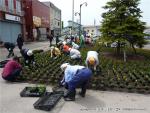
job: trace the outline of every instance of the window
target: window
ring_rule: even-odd
[[[89,32],[89,30],[86,31]]]
[[[5,7],[5,0],[0,0],[0,9],[3,7]]]
[[[21,11],[21,2],[20,1],[16,1],[16,11],[20,13]]]
[[[91,31],[94,32],[94,30]]]
[[[9,0],[8,2],[8,6],[9,10],[13,11],[14,9],[14,1],[13,0]]]
[[[60,26],[59,22],[58,21],[58,26]]]

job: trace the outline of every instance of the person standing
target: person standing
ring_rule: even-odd
[[[75,99],[76,92],[76,88],[77,86],[81,86],[81,92],[79,92],[79,95],[83,97],[85,97],[87,86],[88,83],[92,75],[92,71],[89,69],[83,66],[77,65],[70,65],[69,63],[65,63],[63,64],[62,64],[60,68],[62,69],[63,72],[64,70],[64,76],[61,82],[61,84],[67,88],[68,89],[67,93],[64,94],[64,99],[67,101],[74,101]]]
[[[99,64],[98,53],[95,51],[88,51],[86,61],[85,62],[87,67],[91,66],[95,67],[94,68],[95,71],[98,64]]]
[[[7,62],[2,72],[2,78],[5,80],[10,81],[14,81],[15,80],[17,76],[19,76],[22,69],[22,67],[20,63],[19,64],[19,59],[16,55],[14,58],[13,56],[13,59]]]
[[[14,49],[15,48],[15,44],[14,43],[6,42],[2,42],[1,40],[0,44],[5,47],[8,51],[9,52],[7,56],[7,58],[10,58],[10,56],[14,56],[13,48]]]
[[[51,34],[49,29],[47,29],[47,33],[46,36],[47,34],[47,39],[49,39],[50,45],[48,46],[51,46],[52,45],[53,35]]]
[[[19,33],[17,40],[17,44],[19,49],[22,50],[22,45],[23,47],[24,40],[21,33],[20,35]]]
[[[58,45],[59,41],[59,36],[57,34],[56,39],[56,45]]]
[[[86,45],[84,44],[85,42],[84,43],[85,40],[83,35],[82,35],[78,38],[80,38],[80,47],[84,47]]]

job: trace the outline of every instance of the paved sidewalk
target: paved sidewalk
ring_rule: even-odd
[[[61,100],[50,113],[150,113],[150,95],[146,95],[130,93],[111,92],[107,91],[98,91],[88,90],[85,98],[82,98],[77,95],[76,96],[76,101],[74,102],[65,102],[62,98]],[[22,83],[12,83],[4,81],[0,76],[0,113],[47,113],[46,111],[38,110],[34,109],[33,104],[39,99],[35,97],[29,97],[31,98],[25,97],[20,97],[20,93],[25,86],[35,86],[34,84]],[[52,87],[51,86],[47,86],[47,90],[51,92]],[[2,70],[0,67],[0,74]]]

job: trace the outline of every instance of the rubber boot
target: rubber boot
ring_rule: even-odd
[[[85,83],[82,83],[81,88],[81,92],[80,90],[79,94],[81,97],[85,97],[86,91],[87,82],[83,82]]]
[[[79,92],[79,94],[81,97],[85,97],[86,91],[87,90],[83,90]]]
[[[76,91],[69,91],[65,94],[64,95],[64,100],[67,101],[75,101],[75,99]]]

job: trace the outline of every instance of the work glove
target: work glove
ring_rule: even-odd
[[[59,87],[63,87],[63,86],[62,82],[59,82]]]
[[[35,62],[33,62],[33,65],[35,65]]]
[[[27,60],[24,62],[28,64],[30,62]]]

